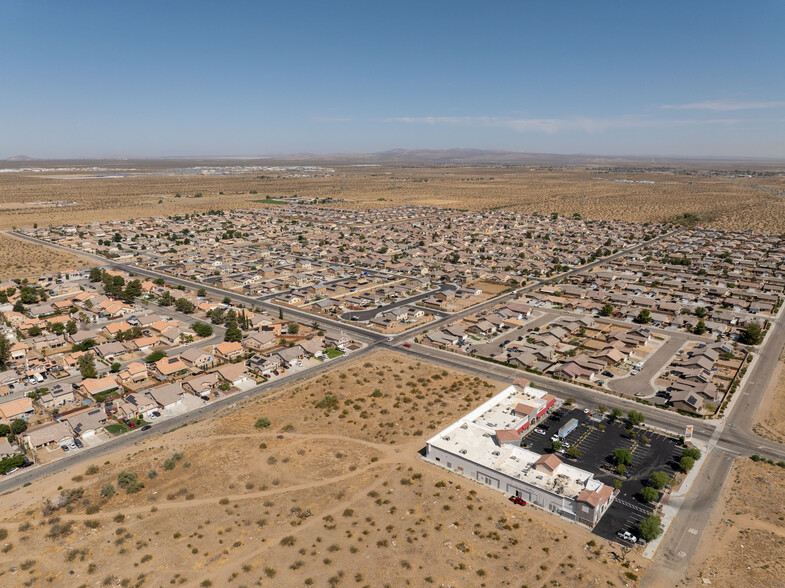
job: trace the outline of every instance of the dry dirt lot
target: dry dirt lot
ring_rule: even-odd
[[[330,373],[284,386],[267,398],[251,400],[208,419],[136,445],[73,471],[55,475],[4,496],[0,527],[0,586],[168,586],[430,586],[631,586],[643,571],[634,553],[621,565],[612,555],[614,547],[591,536],[588,531],[533,508],[514,506],[497,492],[423,462],[418,454],[428,436],[499,389],[499,385],[415,361],[394,352],[379,352],[339,366]],[[118,473],[131,471],[145,486],[130,494],[118,486]],[[70,506],[44,512],[46,501],[79,487]]]
[[[778,363],[762,402],[758,410],[758,416],[759,420],[753,427],[754,432],[761,436],[781,443],[785,442],[785,355],[783,355]]]
[[[775,498],[785,495],[785,470],[779,467],[749,460],[739,460],[734,464],[732,472],[732,483],[727,484],[723,494],[722,503],[715,510],[698,552],[695,557],[688,576],[696,579],[693,586],[706,586],[701,578],[707,578],[713,587],[732,588],[743,586],[749,588],[769,588],[782,585],[785,577],[785,503]]]
[[[84,257],[54,250],[12,237],[0,234],[0,281],[17,278],[36,278],[45,273],[65,272],[91,266],[90,260]]]
[[[84,221],[89,210],[91,221],[164,215],[220,208],[229,209],[260,205],[251,201],[267,196],[330,197],[347,201],[338,206],[369,207],[421,204],[461,209],[507,208],[529,212],[572,214],[577,212],[588,218],[607,218],[640,221],[661,221],[686,211],[703,215],[705,224],[745,230],[785,232],[785,197],[755,188],[750,182],[778,190],[785,182],[781,177],[736,180],[700,175],[683,175],[667,172],[601,171],[591,167],[498,166],[380,167],[361,168],[334,165],[335,174],[327,177],[270,177],[263,180],[258,173],[220,176],[179,175],[144,175],[114,178],[86,177],[84,173],[0,173],[0,228]],[[166,167],[184,167],[198,164],[192,162],[132,162],[127,165],[158,171]],[[24,209],[18,204],[39,201],[76,202],[76,206]],[[652,183],[619,183],[618,179]],[[202,198],[189,197],[201,192]]]

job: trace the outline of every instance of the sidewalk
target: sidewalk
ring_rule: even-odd
[[[688,474],[677,491],[669,493],[663,497],[662,506],[662,522],[663,532],[658,538],[648,543],[643,552],[643,556],[648,559],[653,559],[660,544],[666,535],[671,524],[679,512],[691,487],[707,459],[709,453],[713,450],[720,435],[723,427],[719,426],[716,430],[708,444],[695,440],[693,442],[702,452],[701,458],[698,462],[698,467],[693,467]]]

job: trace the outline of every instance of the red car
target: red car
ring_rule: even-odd
[[[404,342],[403,347],[410,348],[411,346],[410,344],[406,343],[405,344]]]
[[[521,498],[517,496],[510,496],[509,499],[512,502],[517,505],[524,506],[526,505],[526,501]]]

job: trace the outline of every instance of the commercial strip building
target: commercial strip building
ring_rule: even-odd
[[[590,527],[597,523],[613,501],[616,493],[613,488],[594,478],[594,474],[565,463],[555,454],[542,455],[521,447],[520,433],[540,418],[544,417],[555,404],[555,398],[531,386],[525,380],[516,382],[427,441],[426,459],[469,478],[525,500],[529,503]],[[532,405],[549,407],[530,412],[526,407]]]

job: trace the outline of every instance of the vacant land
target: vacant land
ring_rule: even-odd
[[[57,251],[16,238],[0,234],[0,280],[19,278],[37,278],[41,275],[56,272],[65,272],[91,266],[90,260],[84,257]]]
[[[693,562],[689,576],[695,579],[693,586],[705,585],[700,578],[707,578],[714,587],[734,587],[741,586],[766,588],[782,584],[782,579],[785,575],[785,505],[775,497],[782,496],[785,491],[785,470],[779,467],[749,460],[738,460],[732,469],[733,483],[727,485],[723,493],[723,503],[713,513],[709,529]]]
[[[634,585],[643,571],[634,553],[623,563],[615,560],[614,547],[581,528],[533,508],[512,505],[500,493],[420,461],[418,452],[429,435],[497,390],[499,384],[441,369],[392,352],[378,352],[336,368],[333,372],[282,387],[266,399],[250,400],[211,419],[195,423],[79,468],[45,479],[3,497],[4,510],[0,522],[0,585],[86,585],[293,586],[306,585],[387,586],[422,585],[520,586],[524,577],[531,586]]]
[[[761,436],[781,443],[785,442],[785,355],[783,355],[778,363],[758,412],[760,420],[753,427],[754,432]]]
[[[162,171],[165,167],[178,167],[178,162],[138,162],[127,165],[146,173],[124,177],[92,177],[87,172],[21,173],[0,174],[0,229],[38,224],[57,224],[84,221],[87,211],[94,220],[156,216],[221,208],[230,209],[257,206],[263,197],[302,196],[345,200],[342,206],[371,207],[419,204],[461,209],[509,208],[522,211],[571,215],[576,212],[588,218],[610,218],[643,222],[663,220],[684,212],[698,214],[702,224],[744,230],[785,232],[785,198],[777,192],[784,183],[781,177],[735,179],[712,176],[699,170],[693,176],[667,171],[605,170],[593,167],[497,166],[380,167],[331,166],[335,172],[325,177],[281,177],[256,173],[211,176],[167,174]],[[42,201],[76,203],[67,207],[20,208],[18,204]],[[179,168],[198,164],[192,162],[179,162]],[[266,161],[243,164],[270,164]]]

